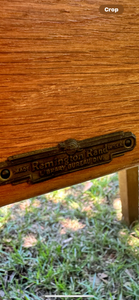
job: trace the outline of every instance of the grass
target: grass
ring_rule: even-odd
[[[50,295],[62,295],[63,297],[54,296],[52,299],[68,299],[65,295],[77,295],[75,299],[120,300],[139,300],[139,224],[134,224],[129,228],[121,221],[121,211],[118,186],[118,177],[117,173],[67,188],[1,208],[0,211],[0,236],[1,240],[0,249],[0,299],[7,300],[50,300]],[[82,298],[81,295],[86,295],[86,298]],[[91,295],[90,299],[87,295]]]

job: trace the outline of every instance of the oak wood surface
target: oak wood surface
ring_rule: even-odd
[[[6,0],[0,0],[1,13],[0,18],[0,161],[6,160],[8,156],[49,147],[55,146],[60,142],[70,138],[80,140],[118,131],[131,131],[136,135],[137,145],[133,151],[115,159],[107,165],[100,166],[56,178],[40,184],[30,185],[26,183],[15,186],[8,185],[0,187],[0,205],[4,205],[56,189],[137,165],[139,161],[139,58],[139,2],[130,0],[114,1],[115,4],[121,4],[125,7],[122,15],[104,15],[99,12],[99,7],[106,2],[90,0]],[[112,3],[108,0],[106,4]]]
[[[119,177],[120,195],[122,204],[122,208],[123,218],[127,225],[131,225],[133,222],[138,220],[138,167],[134,167],[129,169],[120,171],[119,173]]]

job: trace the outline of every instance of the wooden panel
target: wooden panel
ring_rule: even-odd
[[[134,167],[126,170],[121,171],[120,170],[119,175],[120,193],[122,205],[122,208],[123,218],[128,225],[132,224],[134,221],[138,220],[138,167]]]
[[[139,149],[138,145],[139,135],[139,43],[139,2],[135,0],[133,5],[132,0],[113,1],[124,6],[124,11],[122,15],[103,15],[98,10],[103,1],[85,0],[48,0],[20,0],[12,1],[0,0],[1,9],[0,26],[0,154],[0,161],[4,161],[8,156],[53,146],[69,138],[80,140],[118,131],[131,131],[137,136],[137,146],[133,151],[120,158],[115,158],[110,164],[70,174],[33,186],[26,184],[14,187],[9,185],[0,187],[0,201],[1,205],[26,198],[58,188],[83,181],[139,164]],[[107,4],[112,2],[107,0]]]

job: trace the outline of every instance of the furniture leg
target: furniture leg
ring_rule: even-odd
[[[123,170],[119,172],[119,179],[120,193],[122,205],[122,209],[123,217],[126,223],[129,225],[133,222],[137,220],[138,220],[138,167],[134,167],[132,168]]]

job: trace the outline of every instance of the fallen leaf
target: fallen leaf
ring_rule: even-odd
[[[28,248],[33,246],[36,245],[37,241],[37,240],[34,235],[30,235],[32,234],[29,235],[25,237],[24,236],[24,240],[23,247]]]
[[[89,182],[86,182],[85,187],[84,185],[83,192],[84,192],[88,190],[92,187],[93,183],[91,181],[87,181]]]
[[[10,243],[12,240],[13,239],[5,239],[5,242]]]
[[[33,202],[32,206],[36,207],[40,207],[41,205],[40,201],[37,199],[36,198],[34,202]]]
[[[114,252],[110,254],[109,259],[114,260],[115,260],[116,256],[116,254],[118,253]]]
[[[99,278],[101,279],[108,278],[108,275],[104,273],[98,273]]]
[[[24,210],[29,207],[31,203],[30,199],[26,199],[28,200],[23,200],[25,201],[21,202],[19,206],[21,210]]]
[[[104,273],[99,273],[97,274],[100,280],[101,279],[104,283],[108,283],[108,281],[104,279],[108,278],[108,275]]]
[[[79,230],[85,227],[86,226],[77,220],[72,220],[68,218],[62,221],[60,221],[61,224],[63,228],[62,228],[60,232],[61,234],[65,234],[68,230],[75,231]]]

